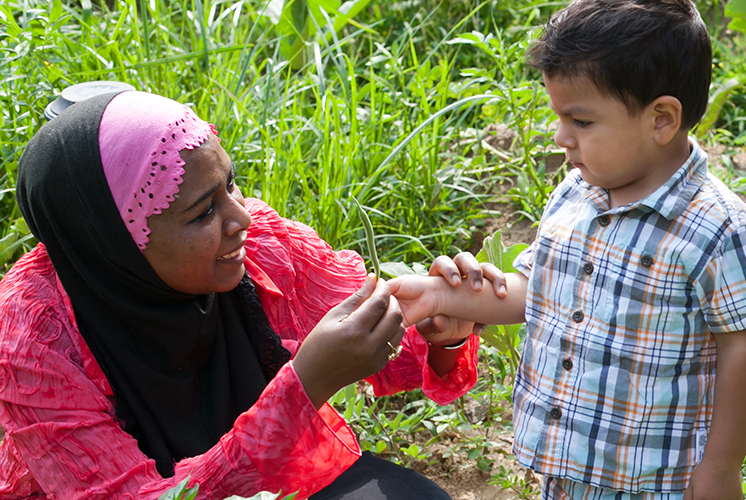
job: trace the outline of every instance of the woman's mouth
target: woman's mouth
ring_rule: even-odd
[[[240,260],[242,263],[245,258],[245,249],[242,245],[240,248],[230,253],[224,255],[218,258],[219,261],[225,261]]]

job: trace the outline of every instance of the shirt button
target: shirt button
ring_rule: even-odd
[[[560,419],[562,415],[560,408],[556,407],[554,407],[550,412],[551,417],[554,419]]]
[[[584,318],[584,314],[581,312],[583,311],[577,311],[573,313],[572,318],[576,323],[580,323]]]
[[[565,370],[571,370],[573,366],[573,363],[571,359],[567,358],[562,361],[562,365]]]
[[[644,267],[648,268],[652,266],[653,262],[653,258],[649,255],[643,255],[641,259],[641,263]]]
[[[599,222],[602,227],[608,226],[610,222],[610,218],[608,215],[604,215],[599,218]]]
[[[592,263],[588,262],[586,264],[585,262],[583,269],[585,273],[585,274],[589,275],[593,273],[594,267]]]

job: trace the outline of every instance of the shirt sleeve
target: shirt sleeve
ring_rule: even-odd
[[[712,256],[697,282],[701,304],[709,329],[714,333],[730,333],[746,329],[746,229],[742,222],[734,225]]]
[[[514,259],[513,266],[519,273],[523,274],[526,278],[530,277],[530,274],[533,267],[533,260],[535,249],[535,242],[532,242],[529,246],[519,253],[519,255]]]
[[[335,251],[311,228],[301,223],[282,218],[267,205],[257,199],[246,199],[246,205],[253,217],[247,242],[247,252],[249,273],[258,285],[258,292],[271,325],[281,337],[301,342],[328,311],[362,286],[367,275],[363,259],[357,253],[345,250]],[[403,342],[404,349],[400,357],[386,366],[381,372],[367,379],[372,384],[377,395],[391,394],[405,390],[422,388],[425,395],[440,404],[447,404],[466,393],[476,382],[479,338],[473,337],[461,351],[453,369],[441,379],[427,363],[429,348],[427,342],[419,335],[414,327],[409,327]]]
[[[77,335],[52,280],[15,279],[27,261],[6,276],[0,289],[0,421],[7,433],[0,449],[0,497],[7,500],[35,496],[63,499],[156,499],[167,489],[188,476],[191,484],[199,483],[199,499],[224,498],[232,495],[251,496],[260,491],[301,492],[299,497],[305,497],[326,486],[359,457],[360,451],[351,431],[342,418],[328,405],[317,411],[308,399],[291,363],[285,365],[265,389],[255,405],[237,419],[232,429],[212,448],[202,455],[182,460],[176,464],[174,477],[165,479],[156,472],[154,463],[140,451],[135,440],[122,430],[115,416],[112,401],[86,373],[83,361],[72,339]]]

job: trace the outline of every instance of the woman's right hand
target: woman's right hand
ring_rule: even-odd
[[[327,313],[305,339],[292,361],[293,366],[311,401],[317,409],[340,389],[379,371],[385,366],[392,351],[390,344],[395,347],[399,345],[404,335],[401,312],[397,300],[392,296],[388,285],[385,281],[370,275],[360,289]]]

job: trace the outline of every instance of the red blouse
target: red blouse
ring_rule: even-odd
[[[135,440],[122,430],[115,414],[111,387],[78,331],[70,301],[61,285],[42,243],[14,264],[0,284],[0,425],[7,431],[0,447],[0,499],[156,499],[167,489],[189,476],[191,485],[199,483],[199,499],[220,499],[233,495],[248,497],[262,491],[291,493],[300,489],[299,500],[325,487],[360,456],[359,446],[344,419],[327,403],[317,412],[306,395],[290,361],[264,389],[257,403],[237,418],[231,431],[206,453],[177,462],[173,478],[164,479],[156,472],[155,465],[139,449]],[[245,203],[253,218],[248,232],[246,269],[255,283],[269,322],[292,353],[325,313],[364,283],[365,267],[359,255],[350,251],[334,252],[310,227],[284,219],[260,200],[248,199]],[[428,345],[413,327],[407,330],[402,355],[368,380],[378,396],[421,387],[428,397],[444,405],[465,393],[475,383],[478,341],[475,337],[463,348],[454,369],[441,380],[427,364]]]

